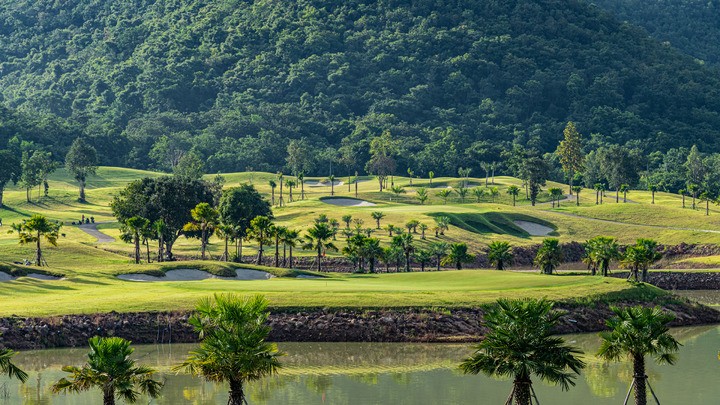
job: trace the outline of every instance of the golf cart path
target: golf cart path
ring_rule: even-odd
[[[611,220],[596,218],[588,217],[566,212],[546,211],[554,214],[577,218],[580,219],[598,222],[613,224],[617,225],[646,227],[658,229],[675,230],[690,231],[694,232],[711,233],[720,233],[720,230],[713,230],[692,228],[668,226],[645,224],[640,224],[627,222],[623,222]]]
[[[97,225],[105,223],[109,223],[112,221],[107,221],[105,222],[98,222],[87,224],[83,224],[78,226],[78,228],[89,235],[94,237],[97,239],[96,243],[110,243],[115,241],[115,238],[103,233],[97,229]]]

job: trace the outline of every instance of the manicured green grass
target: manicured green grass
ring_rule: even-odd
[[[26,278],[0,284],[0,316],[12,315],[36,316],[117,311],[121,312],[190,309],[199,298],[218,292],[232,292],[242,294],[265,294],[275,308],[322,308],[469,307],[492,302],[501,297],[545,297],[555,300],[577,300],[609,294],[633,294],[638,287],[621,280],[606,278],[579,276],[549,276],[522,273],[466,270],[460,271],[371,275],[335,275],[320,279],[274,278],[269,280],[241,281],[212,279],[200,281],[150,283],[122,281],[109,274],[69,274],[66,279],[59,281],[43,281]],[[664,293],[660,290],[652,289],[657,296]],[[185,268],[191,268],[193,264],[185,264]]]

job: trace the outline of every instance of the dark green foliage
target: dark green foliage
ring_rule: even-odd
[[[500,151],[510,149],[513,141],[545,153],[555,149],[567,122],[572,119],[582,134],[599,134],[596,140],[638,144],[646,152],[696,144],[706,152],[720,151],[720,77],[711,69],[584,1],[443,2],[398,0],[393,2],[312,0],[264,2],[232,0],[189,0],[163,1],[21,0],[0,5],[0,99],[21,114],[0,108],[0,145],[16,134],[49,148],[55,157],[64,155],[72,139],[82,135],[97,149],[102,163],[172,171],[182,155],[196,152],[208,172],[254,169],[276,172],[286,166],[296,172],[327,175],[329,166],[350,173],[363,169],[370,159],[369,142],[387,129],[398,144],[397,154],[376,156],[372,171],[410,167],[418,174],[454,175],[461,165],[481,174],[480,162],[500,161]],[[289,145],[294,139],[292,159],[286,160]]]
[[[162,237],[165,244],[165,253],[169,259],[172,259],[172,247],[175,241],[183,232],[183,226],[193,220],[190,212],[201,202],[213,204],[213,193],[208,183],[201,180],[193,180],[182,177],[171,177],[167,176],[154,179],[146,178],[132,182],[115,197],[110,205],[114,216],[122,223],[135,216],[145,218],[153,223],[158,220],[163,220],[164,224]]]
[[[222,222],[233,226],[237,228],[241,237],[246,235],[250,227],[250,223],[256,216],[264,216],[272,219],[273,215],[269,203],[257,191],[253,185],[245,184],[236,187],[228,189],[223,192],[218,208]]]

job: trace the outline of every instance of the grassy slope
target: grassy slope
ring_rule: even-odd
[[[132,246],[118,241],[96,246],[95,239],[73,226],[65,225],[59,247],[47,247],[46,253],[51,272],[68,275],[64,281],[45,281],[25,279],[0,284],[0,297],[5,297],[0,313],[39,314],[124,310],[187,308],[199,297],[215,291],[264,292],[279,306],[361,306],[381,302],[385,305],[471,305],[490,301],[500,296],[548,296],[554,298],[572,298],[626,290],[628,286],[621,282],[584,278],[561,278],[486,272],[367,276],[336,276],[326,280],[275,279],[270,281],[232,282],[217,280],[182,283],[153,283],[151,295],[140,284],[120,281],[113,276],[121,273],[140,272],[160,272],[172,267],[154,264],[137,266],[128,258]],[[649,204],[649,192],[633,191],[629,196],[635,203],[615,204],[608,195],[605,205],[595,206],[593,190],[583,190],[580,207],[565,201],[559,209],[547,203],[532,207],[520,197],[518,207],[512,207],[505,191],[509,184],[521,185],[517,179],[499,176],[494,180],[502,192],[494,204],[488,196],[479,204],[470,196],[463,205],[456,196],[445,204],[435,193],[448,185],[457,185],[458,179],[434,178],[430,201],[423,206],[413,198],[416,185],[430,185],[428,180],[415,179],[411,188],[407,178],[395,177],[395,183],[406,186],[407,193],[399,196],[377,192],[377,182],[366,177],[358,186],[359,198],[376,202],[375,207],[338,207],[320,202],[319,197],[330,195],[330,187],[305,185],[306,200],[299,201],[299,189],[294,190],[295,201],[274,210],[278,223],[303,230],[321,213],[338,220],[346,213],[363,220],[365,227],[375,227],[370,212],[382,210],[386,215],[381,224],[401,226],[413,218],[432,226],[434,215],[449,215],[459,226],[452,226],[443,239],[448,242],[463,241],[469,243],[473,252],[482,249],[492,240],[507,240],[516,245],[539,243],[543,237],[530,237],[511,223],[515,219],[532,220],[553,227],[562,241],[582,240],[597,235],[614,235],[625,243],[640,237],[652,237],[663,243],[719,243],[720,234],[678,229],[683,228],[715,229],[719,217],[715,206],[708,219],[702,212],[680,208],[680,197],[658,192],[655,205]],[[0,210],[5,225],[36,212],[70,223],[83,215],[94,215],[97,221],[113,221],[108,204],[116,192],[130,180],[160,174],[120,168],[102,168],[88,183],[88,204],[76,202],[77,189],[73,181],[61,170],[50,181],[50,197],[38,200],[36,189],[31,203],[25,202],[25,191],[14,187],[6,191],[6,202],[11,208]],[[18,245],[16,237],[0,230],[0,262],[11,262],[32,257],[32,247]],[[225,175],[228,187],[250,181],[269,198],[270,190],[267,182],[276,176],[266,173],[236,173]],[[177,254],[191,257],[199,254],[198,241],[181,238],[175,248]],[[98,227],[111,236],[118,236],[117,223],[102,223]],[[219,273],[229,270],[221,265],[202,263],[193,266]],[[349,193],[346,185],[336,185],[335,196],[354,196],[354,186]],[[221,244],[215,240],[210,253],[220,255]],[[416,239],[421,246],[436,240],[430,231],[427,240]],[[385,244],[390,240],[384,230],[375,233]],[[244,254],[254,254],[254,246],[246,244]],[[471,185],[484,183],[484,179],[470,178]],[[613,223],[598,221],[591,218],[623,222]],[[296,255],[312,255],[299,249]]]

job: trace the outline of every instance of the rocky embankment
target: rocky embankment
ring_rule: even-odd
[[[656,271],[650,273],[648,283],[652,284],[660,288],[667,290],[720,290],[720,272],[710,272],[699,270],[694,271],[680,271],[670,272]],[[628,272],[613,272],[612,276],[618,278],[627,278]]]
[[[315,310],[273,313],[269,321],[272,331],[271,337],[272,341],[373,342],[442,342],[475,341],[484,334],[480,323],[484,313],[482,309],[429,310],[421,309],[396,309],[392,310]],[[124,337],[138,344],[169,343],[189,343],[197,341],[197,336],[187,322],[188,313],[178,312],[158,313],[115,313],[88,315],[73,315],[45,318],[8,317],[0,319],[0,345],[18,350],[60,347],[72,347],[85,346],[88,338],[95,335]],[[609,307],[605,302],[589,306],[578,306],[561,305],[557,308],[568,312],[562,318],[558,333],[594,332],[602,329],[605,321],[611,314]],[[677,315],[674,326],[683,326],[720,323],[720,312],[700,305],[671,301],[662,305]]]

